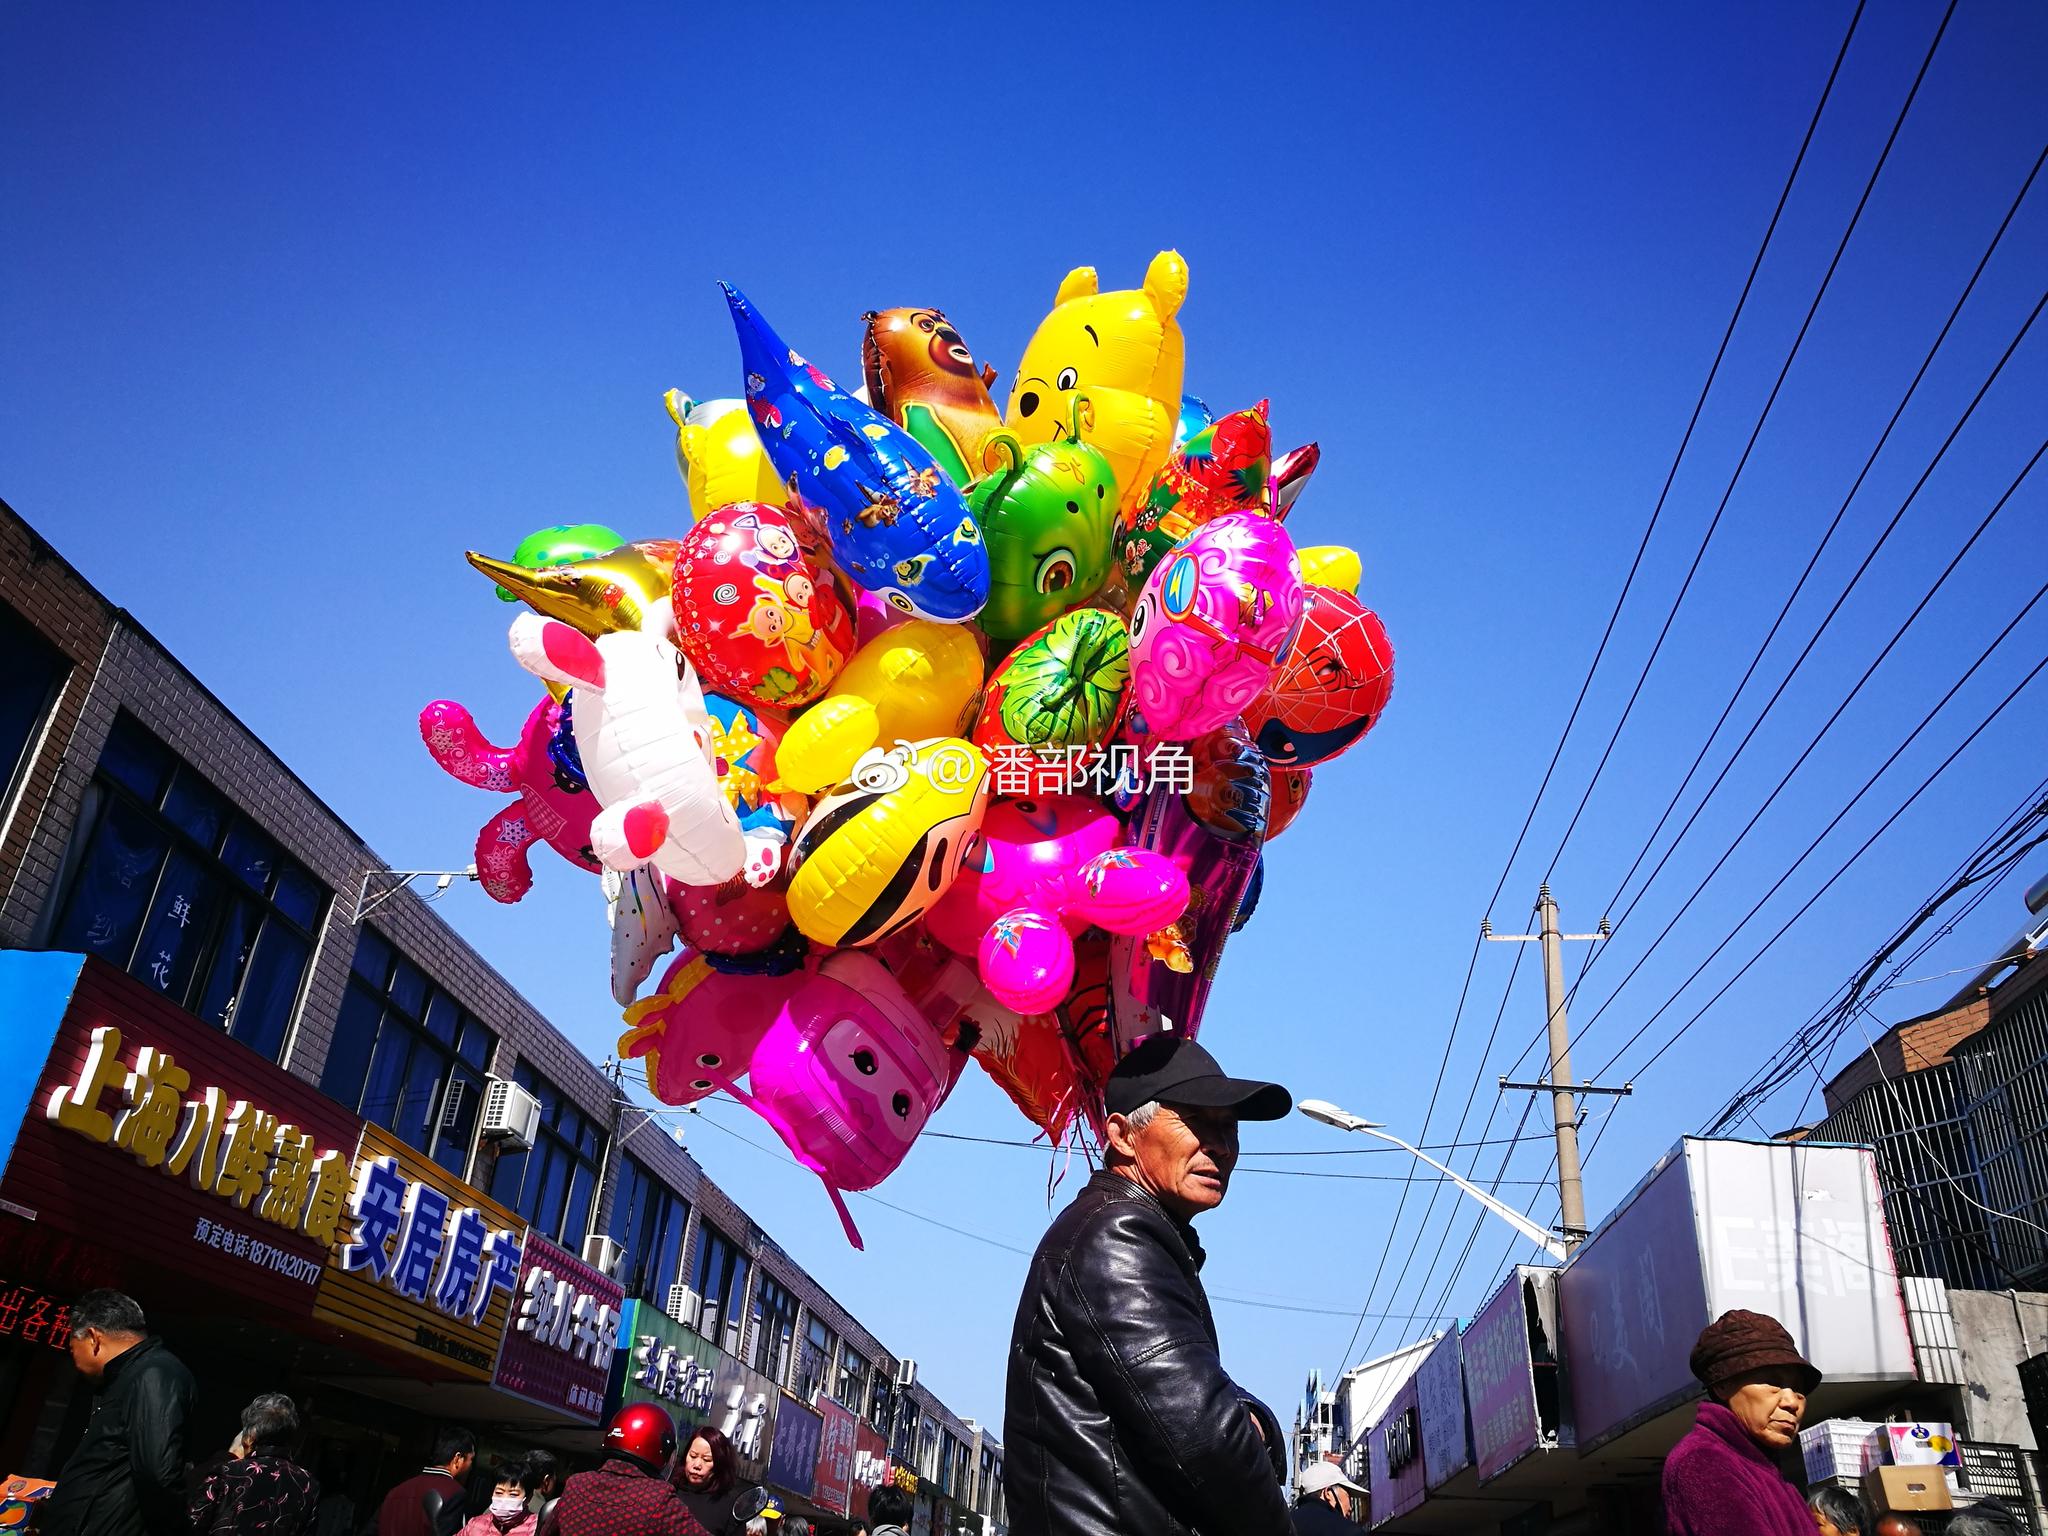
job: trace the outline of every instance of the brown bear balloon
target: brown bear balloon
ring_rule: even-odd
[[[986,433],[1002,424],[989,392],[996,370],[977,366],[963,339],[941,311],[930,308],[901,308],[867,313],[862,355],[869,402],[916,438],[962,488],[982,474],[981,445]]]

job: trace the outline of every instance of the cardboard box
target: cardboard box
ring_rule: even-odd
[[[1879,1513],[1945,1510],[1953,1507],[1950,1491],[1942,1469],[1937,1466],[1909,1466],[1887,1465],[1873,1469],[1862,1481],[1875,1511]]]

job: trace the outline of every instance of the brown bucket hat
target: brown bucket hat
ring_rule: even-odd
[[[1702,1331],[1688,1359],[1692,1374],[1711,1391],[1754,1371],[1778,1367],[1790,1367],[1804,1373],[1803,1391],[1810,1393],[1822,1380],[1822,1373],[1800,1353],[1788,1331],[1774,1317],[1740,1309],[1728,1311]]]

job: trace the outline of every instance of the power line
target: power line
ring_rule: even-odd
[[[2048,448],[2048,440],[2044,440],[2005,491],[1997,500],[1904,620],[1833,711],[1731,842],[1649,946],[1596,1010],[1585,1026],[1588,1031],[1616,1000],[1622,991],[1675,928],[1678,922],[1725,865],[1800,768],[1846,711],[1912,625],[1931,602],[2021,485]],[[2004,357],[2010,357],[2012,352],[2048,303],[2048,291],[2044,291],[2042,298],[2036,305]],[[1927,474],[1923,474],[1908,497],[1908,503],[1926,482]],[[1942,452],[1946,451],[1948,443],[1944,442]],[[1933,465],[1929,465],[1928,475],[1932,473]],[[1955,440],[1953,432],[1947,442]],[[1723,775],[1728,770],[1724,764]],[[1980,389],[1978,400],[1983,397]],[[2005,359],[2001,358],[2001,369]],[[1667,850],[1667,859],[1671,850]]]
[[[2048,148],[2044,148],[2030,169],[2022,185],[2007,209],[1997,228],[1876,442],[1834,514],[1820,540],[1750,660],[1742,676],[1686,772],[1604,910],[1612,910],[1620,901],[1666,825],[1757,670],[1764,656],[1777,636],[1821,558],[1830,545],[1843,520],[1928,372],[1936,356],[1945,342],[2038,176],[2044,162],[2048,160]],[[1575,1000],[1579,985],[1594,962],[1595,951],[1588,951],[1571,992],[1571,998]],[[1873,549],[1873,555],[1897,525],[1895,518]],[[1840,606],[1839,602],[1827,617],[1830,621]],[[1800,661],[1812,650],[1810,643]],[[1713,794],[1711,789],[1701,804]],[[1722,780],[1716,779],[1716,789]],[[1820,628],[1826,629],[1826,620]],[[1795,662],[1793,672],[1800,664]]]
[[[1551,880],[1638,699],[1729,504],[1741,474],[1747,464],[1884,169],[1955,10],[1958,0],[1951,0],[1937,30],[1783,362],[1677,592],[1616,724],[1546,869],[1545,882]]]
[[[1603,659],[1681,465],[1815,135],[1867,2],[1858,0],[1796,154],[1689,417],[1679,445],[1558,740],[1486,906],[1489,915],[1503,891]],[[1477,938],[1449,1032],[1423,1124],[1425,1136],[1447,1066],[1453,1052],[1479,948]],[[1405,1185],[1364,1305],[1369,1308],[1394,1242],[1409,1189]],[[1356,1327],[1345,1351],[1347,1360],[1359,1334]],[[1482,1052],[1478,1072],[1483,1072],[1486,1056]]]

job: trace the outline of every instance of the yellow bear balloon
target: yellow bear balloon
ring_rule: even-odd
[[[898,624],[873,638],[845,663],[826,700],[857,698],[872,704],[878,723],[877,740],[884,749],[898,742],[960,736],[971,718],[984,678],[983,656],[969,626],[925,620],[913,620]]]
[[[1074,268],[1060,284],[1053,311],[1042,321],[1022,357],[1004,415],[1004,424],[1027,446],[1061,437],[1074,417],[1074,397],[1086,393],[1080,436],[1109,458],[1127,511],[1142,505],[1171,450],[1181,405],[1185,340],[1175,318],[1188,292],[1188,268],[1177,251],[1159,253],[1149,265],[1142,288],[1100,294],[1094,268]]]
[[[764,451],[743,402],[736,400],[695,401],[681,390],[670,389],[663,400],[677,428],[677,465],[686,483],[694,519],[702,519],[710,510],[744,500],[780,507],[786,500],[786,490]]]

